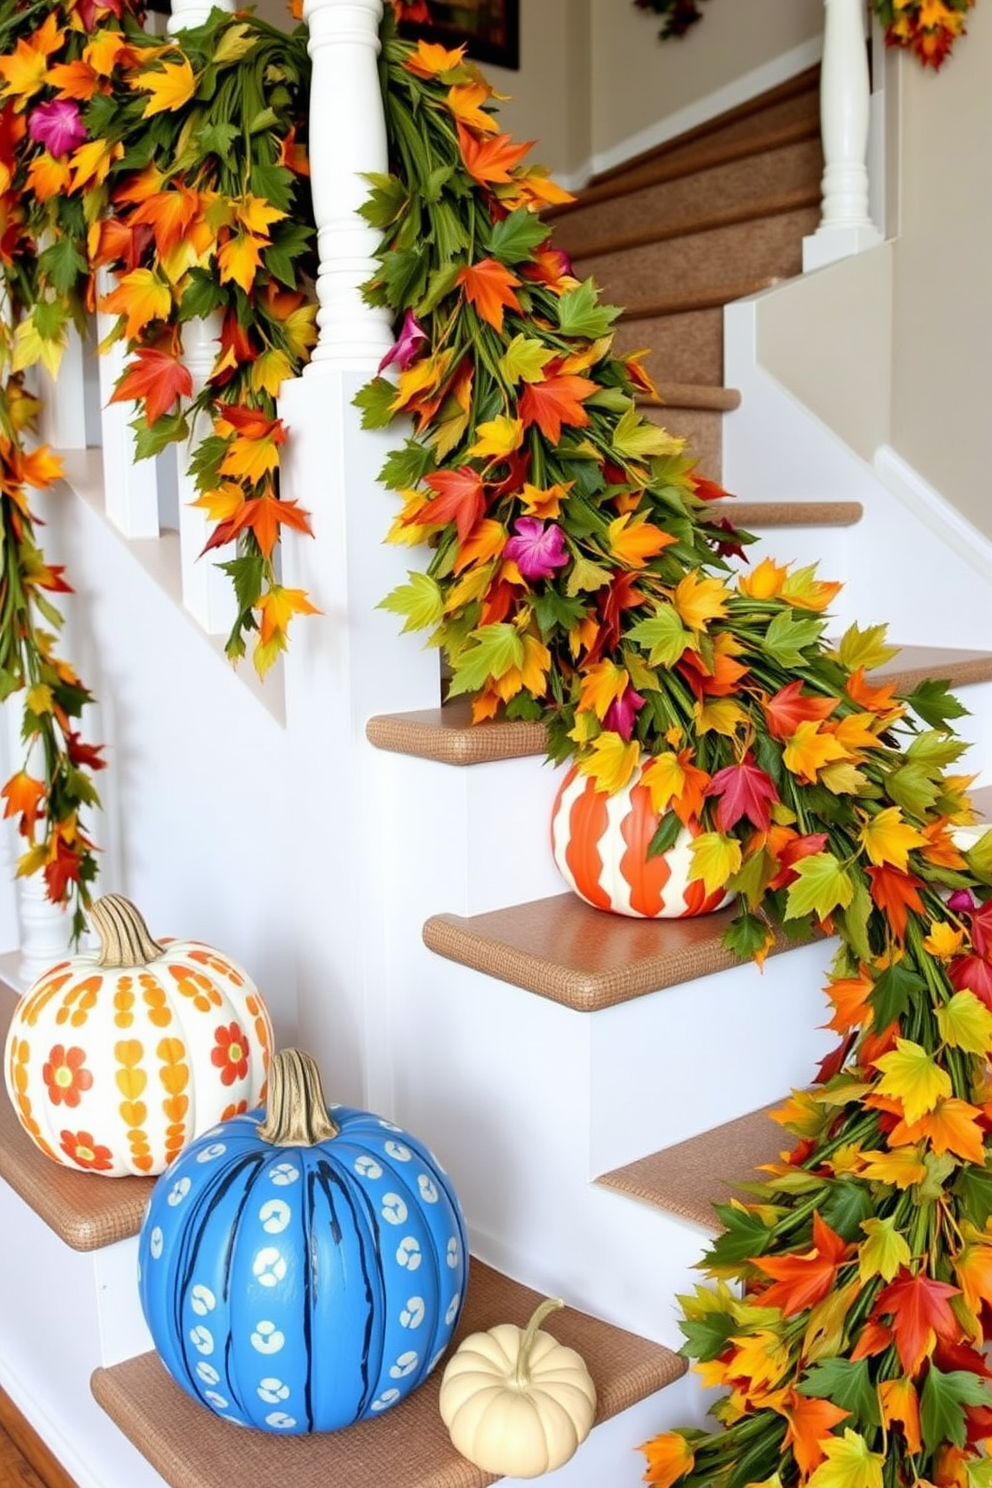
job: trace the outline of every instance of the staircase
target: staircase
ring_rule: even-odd
[[[348,883],[315,886],[305,951],[322,975],[333,953],[320,936],[345,944],[355,961],[335,962],[299,1031],[349,1048],[350,1019],[365,1018],[373,1104],[442,1153],[466,1212],[476,1259],[462,1331],[526,1319],[539,1292],[563,1296],[569,1305],[547,1328],[586,1356],[601,1399],[597,1430],[554,1480],[564,1488],[634,1488],[642,1474],[636,1444],[668,1425],[702,1423],[706,1402],[679,1357],[676,1294],[689,1289],[713,1220],[712,1207],[787,1143],[766,1112],[793,1085],[805,1084],[831,1041],[820,1029],[829,942],[777,943],[763,971],[736,962],[720,945],[729,911],[688,922],[649,923],[601,915],[562,890],[546,841],[556,773],[544,762],[543,728],[523,723],[469,725],[464,704],[362,714],[368,748],[328,811],[316,791],[273,806],[273,837],[289,852],[307,835],[344,840],[380,898],[349,921]],[[62,1171],[38,1155],[0,1102],[0,1208],[11,1243],[0,1290],[4,1322],[0,1383],[23,1407],[82,1488],[225,1488],[240,1478],[264,1488],[289,1480],[304,1488],[482,1488],[493,1479],[456,1456],[436,1415],[437,1378],[383,1418],[327,1437],[283,1440],[237,1431],[192,1405],[164,1374],[136,1313],[132,1267],[149,1180],[101,1180]],[[723,305],[799,272],[802,236],[816,224],[820,166],[814,74],[805,74],[759,101],[597,181],[558,222],[556,239],[624,310],[616,343],[627,351],[649,344],[663,402],[651,414],[691,441],[703,474],[721,480],[723,421],[749,418],[748,402],[723,384]],[[783,560],[824,558],[824,572],[842,577],[862,507],[843,490],[811,499],[728,502],[728,514]],[[949,678],[981,720],[992,696],[992,655],[977,650],[907,646],[883,674],[902,692],[926,674]],[[338,747],[315,735],[304,749],[289,745],[266,715],[265,751],[272,773],[340,784]],[[299,925],[248,904],[230,940],[293,938]],[[284,1039],[295,1032],[289,998],[276,1008]],[[45,1316],[24,1276],[46,1276]],[[156,780],[173,766],[162,754],[142,763]],[[340,964],[362,979],[349,1003]],[[291,662],[310,685],[305,641]],[[237,866],[254,855],[251,843],[233,843]],[[197,709],[210,717],[209,676]],[[382,450],[363,457],[373,474]],[[986,756],[992,733],[975,738]]]

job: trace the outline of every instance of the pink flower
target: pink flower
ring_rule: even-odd
[[[605,730],[616,732],[627,742],[631,739],[637,712],[645,705],[645,699],[629,685],[622,695],[611,703],[604,717],[603,724]]]
[[[979,907],[969,889],[960,889],[953,892],[947,899],[947,905],[950,910],[957,913],[974,911]]]
[[[426,333],[418,323],[412,311],[407,310],[398,338],[393,346],[381,360],[378,370],[382,372],[388,366],[395,363],[401,372],[405,370],[416,357],[420,343],[427,339]]]
[[[82,122],[77,104],[70,100],[57,99],[36,105],[31,112],[28,123],[28,133],[34,141],[43,145],[56,157],[64,156],[86,137],[86,129]]]
[[[529,579],[549,578],[555,569],[565,566],[569,561],[562,531],[556,524],[543,522],[534,517],[520,517],[514,524],[515,536],[509,539],[504,549],[504,557],[515,562],[523,578]]]

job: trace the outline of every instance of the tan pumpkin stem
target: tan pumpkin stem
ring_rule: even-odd
[[[110,894],[97,899],[92,905],[89,912],[92,925],[100,936],[100,948],[97,959],[99,965],[110,968],[144,967],[164,953],[164,947],[152,937],[142,916],[135,906],[123,896]]]
[[[562,1299],[549,1298],[542,1301],[534,1311],[523,1332],[520,1342],[515,1366],[514,1383],[517,1387],[524,1388],[530,1383],[529,1363],[531,1350],[537,1333],[543,1320],[553,1311],[563,1308],[564,1304]]]
[[[276,1146],[312,1146],[337,1136],[340,1128],[327,1111],[317,1065],[310,1054],[295,1049],[286,1049],[275,1052],[269,1071],[265,1118],[258,1128],[258,1136],[264,1141]]]

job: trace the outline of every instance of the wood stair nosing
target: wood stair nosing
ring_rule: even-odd
[[[767,1106],[598,1176],[596,1184],[626,1195],[715,1232],[720,1228],[713,1206],[736,1197],[745,1197],[744,1185],[761,1176],[756,1170],[779,1159],[780,1154],[794,1146],[794,1138],[769,1116],[775,1106]]]
[[[472,725],[470,701],[460,697],[436,708],[370,716],[365,728],[367,740],[377,749],[430,760],[446,765],[463,766],[540,755],[546,753],[546,732],[543,722],[495,721]],[[871,673],[872,681],[891,684],[900,696],[912,691],[920,681],[931,678],[948,680],[953,687],[992,680],[992,652],[911,646],[902,648],[897,657]]]
[[[589,258],[619,253],[654,244],[717,231],[723,228],[738,226],[820,205],[821,193],[818,185],[799,189],[770,198],[739,203],[713,212],[685,218],[632,232],[589,242],[570,252],[571,262],[578,264]]]
[[[497,1479],[466,1461],[452,1446],[438,1410],[441,1366],[405,1400],[380,1416],[332,1433],[285,1437],[259,1431],[239,1431],[198,1404],[174,1383],[155,1354],[147,1354],[94,1372],[91,1388],[98,1403],[172,1488],[227,1488],[235,1481],[270,1486],[284,1481],[298,1488],[367,1488],[374,1483],[406,1488],[483,1488]],[[686,1361],[671,1350],[568,1307],[555,1313],[553,1333],[560,1342],[577,1350],[586,1362],[597,1389],[597,1423],[606,1420],[679,1379],[686,1371]],[[464,1312],[454,1342],[505,1321],[524,1325],[542,1296],[473,1258]]]
[[[718,518],[727,517],[736,527],[748,530],[754,528],[785,528],[811,526],[824,527],[854,526],[863,518],[864,510],[861,502],[841,501],[747,502],[735,499],[731,501],[717,501],[710,503],[707,514]]]
[[[659,395],[658,400],[645,396],[637,397],[636,402],[638,407],[660,409],[669,408],[709,410],[722,412],[734,410],[740,406],[741,394],[739,390],[717,384],[685,383],[666,381],[655,384]]]
[[[643,301],[630,303],[621,308],[617,321],[626,322],[657,319],[699,311],[722,309],[726,304],[757,294],[782,282],[781,276],[767,275],[730,283],[700,288],[680,295],[673,295],[657,301]]]
[[[680,145],[694,144],[754,116],[803,95],[814,95],[815,107],[819,107],[819,84],[821,69],[818,62],[760,94],[713,118],[708,119],[677,137]],[[619,164],[596,174],[591,179],[588,185],[598,185],[624,176],[630,171],[654,159],[675,143],[671,141],[650,148],[640,154],[628,158]]]
[[[773,151],[818,136],[820,131],[819,120],[811,118],[776,127],[763,134],[728,140],[707,150],[687,151],[684,157],[675,155],[618,176],[599,180],[584,188],[575,208],[570,204],[545,213],[546,220],[561,222],[569,210],[584,207],[649,187],[659,185],[756,155]]]

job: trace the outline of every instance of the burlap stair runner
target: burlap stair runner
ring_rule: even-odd
[[[712,1206],[745,1196],[742,1186],[760,1175],[755,1172],[762,1164],[773,1162],[794,1145],[794,1138],[769,1116],[772,1106],[751,1113],[599,1176],[597,1183],[714,1231],[720,1228]]]
[[[211,1415],[176,1386],[153,1353],[93,1373],[92,1390],[97,1402],[172,1488],[229,1488],[241,1482],[254,1488],[453,1488],[481,1488],[497,1480],[466,1461],[452,1447],[436,1407],[443,1365],[411,1396],[382,1416],[335,1433],[288,1438],[240,1428]],[[687,1362],[668,1349],[567,1307],[544,1325],[555,1338],[580,1352],[595,1382],[598,1399],[597,1421],[606,1420],[683,1376]],[[505,1321],[524,1325],[541,1296],[473,1259],[465,1309],[455,1340]]]

